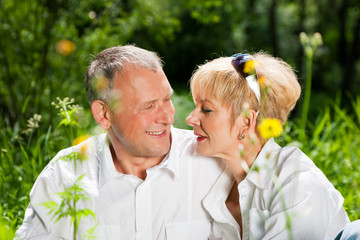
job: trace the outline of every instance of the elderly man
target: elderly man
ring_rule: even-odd
[[[76,146],[60,151],[42,172],[35,183],[30,194],[30,203],[26,211],[23,224],[17,231],[15,239],[79,239],[90,237],[102,239],[208,239],[211,227],[210,218],[202,206],[201,202],[225,167],[217,160],[199,156],[194,153],[195,137],[190,131],[182,130],[172,127],[175,111],[171,101],[172,89],[162,69],[162,63],[157,54],[131,45],[108,48],[98,54],[89,67],[86,76],[86,89],[93,117],[107,133],[92,137]]]

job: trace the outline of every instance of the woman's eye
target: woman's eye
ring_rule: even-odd
[[[210,113],[214,111],[208,108],[202,108],[202,111],[205,113]]]

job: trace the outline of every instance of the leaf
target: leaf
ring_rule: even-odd
[[[57,206],[57,203],[53,201],[49,201],[47,202],[46,202],[40,204],[46,207],[46,208],[54,210]]]

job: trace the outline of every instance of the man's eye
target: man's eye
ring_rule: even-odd
[[[150,104],[148,105],[147,105],[143,108],[146,109],[150,109],[154,107],[154,104]]]

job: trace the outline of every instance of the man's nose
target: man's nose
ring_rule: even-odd
[[[158,113],[158,121],[161,123],[171,125],[174,123],[174,118],[175,110],[173,106],[167,106],[163,107],[160,107]]]

